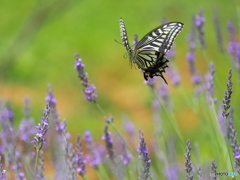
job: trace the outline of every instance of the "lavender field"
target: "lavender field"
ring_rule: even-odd
[[[57,58],[56,69],[50,78],[38,77],[37,73],[47,74],[51,62],[44,61],[34,65],[26,61],[26,67],[17,69],[14,65],[20,62],[8,61],[3,63],[5,59],[11,59],[11,53],[2,57],[0,88],[8,85],[7,80],[17,85],[4,91],[0,91],[0,122],[1,126],[0,139],[0,180],[43,180],[47,179],[62,180],[75,180],[79,179],[90,180],[132,180],[136,179],[143,180],[195,180],[240,179],[240,148],[239,141],[240,125],[239,121],[240,87],[240,6],[236,6],[232,16],[222,18],[222,14],[217,7],[211,8],[211,16],[205,14],[205,9],[201,7],[191,15],[180,19],[185,25],[171,49],[166,55],[169,60],[164,76],[168,82],[168,86],[161,77],[155,77],[144,82],[141,72],[136,68],[130,68],[122,55],[124,46],[118,45],[119,52],[114,52],[111,62],[107,62],[108,66],[102,66],[100,62],[92,61],[89,54],[102,57],[100,50],[93,50],[93,46],[86,44],[77,49],[63,48],[57,52],[52,45],[52,53],[62,54],[66,50],[68,55],[66,60]],[[22,96],[20,106],[14,92],[22,92],[21,80],[32,85],[31,91],[27,88],[26,96]],[[142,36],[129,33],[129,38],[138,41]],[[112,89],[117,80],[122,86],[120,90]],[[71,72],[59,70],[65,66],[71,66]],[[40,88],[36,85],[38,78],[45,86]],[[9,51],[14,55],[21,51],[21,47],[15,51]],[[45,102],[42,107],[38,104],[33,101]],[[131,90],[127,90],[131,84],[135,86]],[[169,20],[158,18],[162,23]],[[26,69],[31,69],[31,78]],[[50,82],[53,76],[57,81]],[[187,66],[184,70],[183,60]],[[133,32],[129,23],[129,31]],[[132,73],[128,77],[124,73]],[[43,48],[41,52],[49,50]],[[25,56],[32,57],[31,53]],[[13,76],[17,76],[15,82]],[[11,73],[7,72],[8,67]]]

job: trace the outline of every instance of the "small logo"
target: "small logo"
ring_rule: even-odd
[[[212,171],[211,173],[210,171],[210,177],[216,177],[216,173]]]

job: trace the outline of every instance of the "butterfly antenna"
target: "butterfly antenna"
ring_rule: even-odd
[[[115,42],[120,43],[118,44],[124,45],[124,44],[120,42],[115,39]]]

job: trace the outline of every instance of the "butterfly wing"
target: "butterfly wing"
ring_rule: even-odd
[[[131,50],[131,49],[129,45],[127,33],[125,24],[122,18],[121,17],[119,22],[120,26],[120,32],[122,41],[124,45],[127,50],[127,51]]]
[[[183,27],[183,23],[179,22],[170,22],[165,24],[164,24],[154,29],[145,35],[138,43],[135,48],[135,50],[143,50],[141,49],[147,50],[151,50],[156,51],[161,53],[166,54],[171,47],[176,37]]]

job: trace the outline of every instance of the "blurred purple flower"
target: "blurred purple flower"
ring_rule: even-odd
[[[197,170],[198,176],[197,174],[198,180],[203,180],[203,176],[201,167],[199,166]]]
[[[123,143],[122,142],[123,146],[122,153],[120,156],[121,159],[124,165],[128,165],[130,161],[132,158],[131,154],[129,153],[127,149],[125,144]]]
[[[200,74],[196,73],[192,75],[192,82],[195,84],[200,84],[202,82],[202,78]]]
[[[35,132],[35,126],[34,121],[30,116],[31,111],[30,106],[30,101],[28,97],[25,97],[24,100],[24,117],[20,123],[19,128],[19,134],[20,132],[19,136],[22,141],[27,144],[31,142],[31,139]]]
[[[127,119],[126,121],[125,119],[123,123],[124,129],[130,136],[130,137],[134,137],[135,133],[135,127],[133,122]]]
[[[108,127],[106,124],[104,131],[104,135],[102,136],[102,140],[104,140],[106,145],[106,148],[108,152],[109,157],[111,160],[115,160],[114,159],[113,144],[112,137],[111,133],[108,131]]]
[[[169,165],[166,169],[165,167],[164,173],[165,171],[164,175],[165,174],[167,180],[178,180],[179,178],[179,168],[177,164],[176,163],[174,164]]]
[[[139,130],[139,137],[140,141],[138,149],[139,154],[139,158],[140,158],[142,162],[142,166],[143,168],[141,170],[141,176],[138,178],[141,180],[148,180],[149,178],[149,176],[150,172],[149,172],[151,160],[149,156],[148,148],[147,148],[144,138],[143,131],[141,130]]]
[[[166,55],[167,59],[168,59],[172,60],[175,56],[176,52],[175,51],[175,44],[173,44],[171,48],[167,53]]]
[[[184,153],[185,161],[185,170],[187,173],[186,178],[187,180],[191,180],[193,179],[192,166],[191,159],[191,155],[190,153],[191,149],[190,140],[187,140],[186,153],[185,155]]]
[[[45,135],[48,130],[49,126],[49,119],[50,109],[49,104],[47,104],[43,113],[43,116],[40,123],[39,123],[37,127],[36,125],[37,131],[37,132],[32,143],[34,143],[34,148],[38,151],[42,148],[43,144],[47,143],[46,142],[45,139]]]
[[[14,164],[13,167],[13,168],[15,172],[15,178],[18,180],[26,180],[24,171],[23,170],[22,164],[20,160],[21,155],[22,155],[19,151],[15,150],[14,154],[15,156],[15,160],[13,164]]]
[[[171,66],[170,65],[169,71],[168,69],[167,74],[171,80],[174,86],[178,86],[180,83],[181,78],[180,77],[178,73],[177,69]]]
[[[80,176],[84,176],[86,173],[86,168],[85,164],[86,162],[83,156],[82,148],[80,142],[80,135],[77,135],[76,146],[76,164],[77,168],[76,168],[78,173]]]
[[[228,21],[228,25],[227,26],[228,32],[230,36],[230,39],[233,40],[235,39],[236,31],[236,29],[232,21]]]
[[[215,86],[214,82],[215,72],[215,67],[213,63],[210,63],[209,66],[209,71],[206,75],[205,77],[206,81],[206,97],[209,103],[214,103],[216,102],[216,98],[213,97],[214,93]]]
[[[112,123],[113,123],[114,119],[115,118],[111,115],[107,116],[109,117],[105,117],[105,122],[109,124]]]
[[[144,80],[144,83],[148,85],[153,88],[155,84],[157,78],[156,77],[155,75],[153,78],[148,78],[148,80]]]
[[[205,38],[204,27],[205,17],[203,15],[203,10],[204,9],[200,8],[199,13],[198,15],[195,15],[195,25],[196,25],[199,36],[199,38],[200,44],[202,49],[206,48]]]
[[[90,82],[87,74],[84,70],[85,65],[82,63],[82,59],[79,58],[79,54],[75,54],[76,59],[75,64],[75,69],[77,69],[79,78],[80,78],[81,82],[81,84],[86,88],[84,89],[83,90],[83,91],[85,95],[86,100],[90,101],[91,102],[95,102],[98,96],[97,92],[95,91],[96,87],[92,84]]]
[[[89,153],[89,156],[87,156],[87,159],[91,166],[92,166],[97,169],[99,164],[100,164],[101,161],[99,149],[97,148],[96,144],[93,140],[91,133],[88,129],[87,131],[85,131],[84,135],[84,139],[86,143],[87,149]]]
[[[6,119],[7,118],[10,122],[11,123],[13,123],[14,118],[14,114],[11,106],[9,101],[7,101],[5,105],[4,111],[4,115]]]

